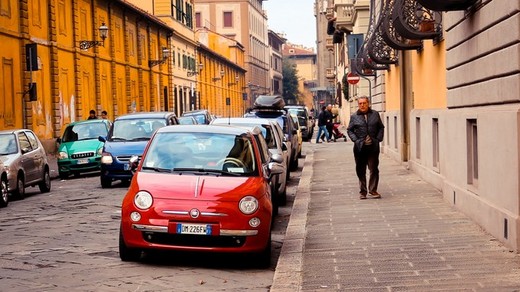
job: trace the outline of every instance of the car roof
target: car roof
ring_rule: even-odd
[[[199,110],[187,111],[182,113],[182,116],[198,114],[204,114],[209,113],[209,111],[205,109],[201,109],[203,110]]]
[[[157,133],[180,133],[184,132],[201,133],[205,133],[209,132],[213,133],[224,134],[239,135],[246,134],[251,131],[244,128],[240,127],[225,125],[202,125],[172,125],[163,127],[157,130]]]
[[[109,121],[104,119],[93,119],[89,120],[75,121],[68,124],[65,126],[73,126],[79,124],[97,123],[109,123]]]
[[[32,132],[31,130],[27,129],[8,129],[6,130],[2,130],[1,129],[0,134],[13,134],[21,132]]]
[[[217,118],[212,121],[211,124],[215,124],[222,125],[230,123],[231,124],[271,124],[272,120],[264,118],[246,117],[235,117],[231,118]]]
[[[127,120],[131,119],[148,118],[166,118],[170,116],[175,116],[175,113],[171,112],[138,112],[140,113],[135,113],[127,114],[117,117],[116,120]]]

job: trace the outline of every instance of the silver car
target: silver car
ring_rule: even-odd
[[[50,170],[47,159],[46,151],[37,137],[31,130],[25,129],[18,129],[16,130],[6,130],[0,131],[0,159],[6,167],[7,171],[9,191],[18,198],[23,199],[25,196],[25,188],[37,185],[42,193],[49,192],[51,187]]]
[[[256,126],[260,128],[263,136],[267,144],[269,152],[272,154],[278,154],[282,156],[283,160],[282,164],[283,168],[282,173],[275,176],[274,181],[275,188],[274,195],[276,198],[274,207],[276,208],[280,205],[285,205],[287,196],[286,195],[286,187],[289,170],[289,166],[287,146],[284,144],[280,126],[274,121],[268,119],[258,118],[251,118],[238,117],[234,118],[219,118],[212,120],[210,124],[239,126],[244,127],[252,127]]]
[[[9,199],[8,196],[8,186],[7,171],[1,160],[0,161],[0,207],[6,207],[8,204]]]

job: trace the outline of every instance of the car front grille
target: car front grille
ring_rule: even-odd
[[[118,161],[123,162],[128,162],[132,156],[128,155],[124,156],[118,156],[116,157]],[[139,157],[139,162],[141,158],[141,156],[137,156]]]
[[[142,234],[145,241],[151,243],[176,246],[197,247],[231,247],[229,248],[239,247],[243,246],[246,240],[246,237],[240,236],[217,236],[195,235],[167,234],[169,233],[142,232]]]
[[[84,152],[80,153],[76,153],[71,155],[71,158],[76,159],[92,157],[94,156],[94,152]]]

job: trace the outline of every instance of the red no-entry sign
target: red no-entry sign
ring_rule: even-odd
[[[354,73],[351,72],[347,74],[347,82],[350,84],[354,85],[358,83],[360,79],[360,76]]]

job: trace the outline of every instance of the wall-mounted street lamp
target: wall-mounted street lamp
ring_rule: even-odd
[[[81,40],[79,43],[79,48],[82,50],[87,50],[90,48],[100,46],[104,46],[104,41],[108,36],[108,28],[105,24],[104,21],[101,26],[99,28],[99,33],[101,40],[102,41],[95,41]]]
[[[196,70],[190,71],[187,72],[187,77],[190,77],[200,74],[200,73],[202,70],[204,65],[201,63],[200,62],[197,66]]]
[[[168,59],[170,51],[168,48],[164,47],[162,49],[162,59],[158,60],[149,60],[149,67],[150,67],[157,66],[155,65],[166,63],[164,62]]]
[[[239,79],[240,79],[238,74],[236,75],[235,76],[235,82],[229,83],[228,82],[228,86],[230,86],[238,84]]]
[[[222,68],[220,71],[220,77],[213,77],[212,80],[215,81],[221,80],[224,76],[225,74],[225,72]]]

